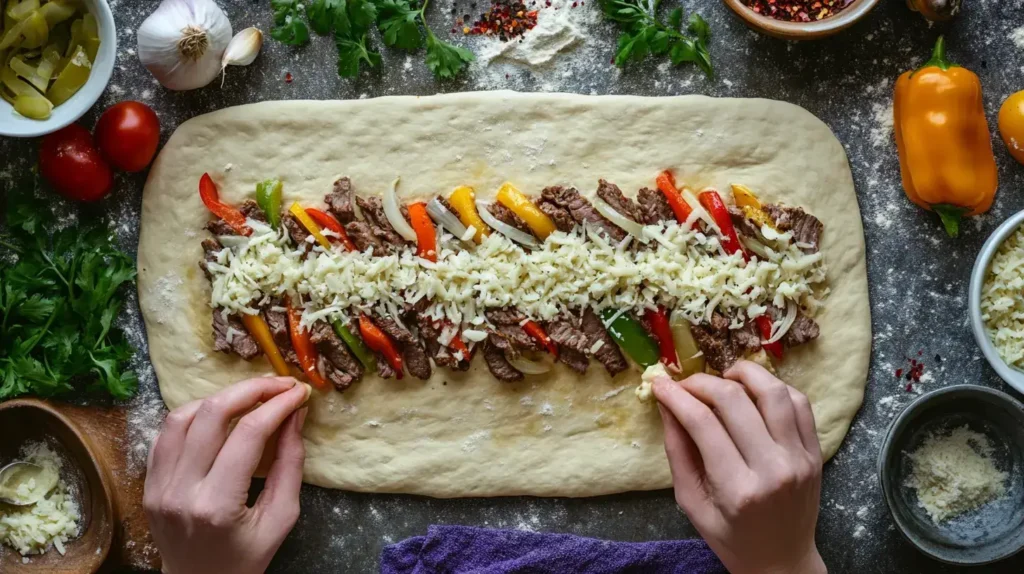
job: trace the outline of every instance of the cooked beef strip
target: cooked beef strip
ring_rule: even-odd
[[[257,343],[247,331],[239,318],[235,315],[230,315],[225,319],[221,308],[214,308],[213,315],[214,350],[221,352],[229,353],[233,352],[248,361],[258,356],[261,352]],[[227,333],[229,328],[236,330],[230,342],[228,342]]]
[[[639,215],[639,209],[635,203],[629,198],[624,195],[619,187],[603,179],[600,179],[596,195],[625,217],[637,222],[641,221]]]
[[[282,219],[282,223],[288,232],[289,236],[296,245],[305,249],[309,248],[309,245],[306,241],[310,234],[308,230],[301,224],[295,216],[291,214],[287,214]]]
[[[794,242],[810,245],[801,249],[806,253],[814,253],[818,251],[820,239],[823,229],[823,224],[814,216],[806,213],[800,207],[788,207],[771,204],[764,204],[763,209],[772,219],[780,231],[792,231]]]
[[[262,309],[262,314],[269,327],[273,338],[284,358],[288,362],[295,365],[299,365],[299,361],[291,343],[288,322],[286,313],[281,311],[275,311],[269,307]]]
[[[504,308],[500,309],[488,309],[485,313],[489,321],[496,326],[495,330],[513,346],[510,350],[516,354],[526,351],[538,351],[543,350],[539,342],[528,334],[520,324],[526,316],[513,308]]]
[[[557,229],[564,232],[571,232],[576,224],[570,213],[565,209],[552,202],[539,198],[536,203],[537,207],[546,215],[552,219]]]
[[[738,350],[742,353],[752,353],[761,349],[761,339],[757,327],[753,321],[747,321],[741,329],[730,330],[730,339]]]
[[[441,333],[440,329],[435,328],[433,320],[422,314],[417,317],[419,329],[419,334],[425,345],[427,353],[434,361],[438,365],[459,371],[463,371],[468,369],[470,365],[470,357],[464,357],[461,361],[457,359],[449,348],[441,344],[438,340]]]
[[[589,222],[598,229],[603,231],[615,241],[620,241],[626,237],[626,232],[613,224],[598,213],[596,209],[574,188],[566,188],[559,186],[554,186],[543,189],[542,198],[568,210],[577,223]]]
[[[217,219],[209,221],[205,226],[205,229],[216,236],[224,236],[237,235],[233,228],[223,220]]]
[[[580,328],[578,322],[568,314],[547,323],[547,332],[549,336],[560,347],[560,354],[566,350],[573,350],[577,352],[586,354],[593,343],[589,342],[586,334]]]
[[[204,251],[204,258],[199,263],[199,265],[208,279],[212,279],[212,275],[207,267],[207,263],[212,262],[216,262],[217,258],[216,253],[222,250],[223,247],[217,238],[209,238],[203,240],[201,244]]]
[[[352,221],[345,225],[346,233],[359,251],[362,252],[370,248],[373,256],[383,256],[391,253],[394,248],[391,244],[384,243],[374,235],[371,224],[361,221]]]
[[[559,352],[558,361],[564,364],[577,373],[584,374],[589,366],[589,360],[585,354],[570,348],[562,348]]]
[[[412,344],[416,342],[414,335],[406,328],[397,322],[393,317],[387,316],[383,317],[373,316],[373,323],[377,326],[400,345]]]
[[[362,376],[364,370],[361,364],[351,354],[343,341],[326,322],[317,322],[311,330],[310,338],[316,347],[319,354],[318,367],[338,391],[343,391]]]
[[[380,241],[399,247],[405,246],[407,243],[393,228],[387,218],[383,206],[382,199],[376,196],[365,198],[356,196],[355,200],[363,214],[364,219],[368,222],[373,233]]]
[[[383,356],[379,354],[376,355],[377,361],[377,374],[384,379],[390,379],[395,377],[396,375],[395,371]]]
[[[639,190],[637,198],[638,206],[638,211],[644,223],[649,225],[658,224],[664,221],[669,221],[674,220],[674,213],[664,194],[658,190],[645,187]]]
[[[265,223],[269,222],[263,210],[259,206],[255,200],[247,199],[242,204],[239,209],[242,214],[247,218]]]
[[[431,376],[432,369],[428,356],[424,347],[408,329],[401,325],[391,317],[374,317],[374,323],[394,340],[398,343],[403,359],[406,370],[415,377],[425,380]]]
[[[340,223],[344,225],[355,220],[353,200],[353,193],[351,180],[347,177],[342,177],[335,181],[331,192],[326,195],[324,199],[330,210]]]
[[[599,340],[603,342],[593,357],[602,364],[613,377],[628,368],[628,364],[618,346],[605,329],[602,321],[592,309],[588,307],[583,314],[581,328],[588,338],[588,351]]]
[[[794,347],[804,344],[817,338],[820,334],[820,329],[816,322],[805,314],[802,310],[798,310],[796,318],[793,324],[781,340],[785,347]],[[773,306],[769,306],[769,314],[773,321],[777,321],[785,316],[785,311]]]
[[[734,342],[729,337],[729,321],[719,313],[714,313],[710,325],[704,324],[691,326],[691,332],[698,346],[703,353],[708,364],[717,371],[723,372],[738,360],[739,352]]]
[[[524,375],[512,366],[507,359],[503,350],[491,341],[497,337],[492,334],[483,343],[483,355],[486,363],[491,373],[499,380],[503,382],[515,382],[523,379]]]
[[[532,236],[533,234],[528,225],[517,215],[504,205],[494,200],[487,208],[490,214],[500,221],[509,225]]]
[[[498,326],[504,326],[513,325],[518,326],[526,317],[515,308],[507,307],[505,308],[490,308],[485,311],[485,315],[489,321]]]
[[[728,211],[732,222],[738,234],[760,241],[761,235],[759,227],[747,217],[741,209],[734,206],[728,206]]]

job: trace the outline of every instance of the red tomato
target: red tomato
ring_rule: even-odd
[[[94,145],[92,136],[85,128],[77,124],[72,124],[43,138],[40,150],[39,165],[41,174],[60,194],[70,199],[85,201],[96,201],[106,196],[113,187],[113,172]]]
[[[127,172],[143,171],[151,162],[158,148],[160,128],[158,117],[152,109],[143,103],[132,101],[125,101],[110,107],[101,116],[96,126],[95,133],[98,146],[105,159],[116,169]]]

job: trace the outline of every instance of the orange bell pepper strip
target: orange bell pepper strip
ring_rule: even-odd
[[[998,186],[998,174],[978,75],[946,60],[944,39],[940,35],[930,59],[919,70],[905,72],[896,82],[894,97],[894,131],[900,163],[903,186],[908,198],[916,204],[939,215],[948,234],[952,237],[958,236],[960,222],[963,217],[984,213],[990,209]]]
[[[766,315],[762,315],[754,319],[763,340],[767,341],[771,336],[773,321]],[[784,347],[781,340],[770,343],[762,343],[762,348],[769,353],[778,359],[782,360]]]
[[[251,315],[242,313],[241,320],[249,334],[254,338],[261,348],[271,364],[276,374],[282,376],[286,376],[290,374],[290,370],[277,345],[265,320],[259,315]]]
[[[685,222],[693,211],[689,204],[684,200],[682,195],[676,186],[673,174],[666,170],[659,174],[656,179],[656,183],[658,188],[665,196],[676,217],[677,221],[681,224]]]
[[[344,228],[336,218],[325,212],[315,208],[306,208],[305,211],[310,218],[322,228],[327,229],[338,235],[340,241],[347,251],[356,251],[355,246],[348,236]]]
[[[500,188],[496,196],[497,201],[509,209],[525,222],[535,236],[543,240],[558,229],[553,220],[540,210],[528,197],[523,194],[510,183],[504,183]]]
[[[289,211],[309,232],[321,246],[328,250],[331,250],[331,244],[321,232],[320,228],[316,223],[298,203],[294,203],[290,206]]]
[[[663,308],[646,310],[645,316],[653,334],[658,343],[660,354],[660,361],[667,366],[674,368],[676,372],[681,372],[681,367],[678,358],[674,339],[667,315]]]
[[[448,199],[453,208],[456,210],[462,223],[468,227],[471,226],[476,229],[476,233],[473,240],[478,244],[482,243],[484,238],[490,234],[490,229],[479,216],[475,203],[475,194],[473,188],[466,186],[458,186],[451,194]]]
[[[417,256],[433,262],[437,262],[437,244],[436,229],[426,209],[426,204],[422,202],[416,202],[408,205],[408,209],[410,222],[417,236]]]
[[[541,326],[532,320],[527,320],[522,326],[525,332],[540,343],[553,357],[558,358],[558,347]]]
[[[246,217],[238,210],[220,201],[219,194],[216,186],[212,179],[208,173],[204,173],[201,177],[199,184],[199,191],[201,199],[204,204],[210,212],[227,223],[238,234],[244,236],[248,236],[252,234],[252,230],[246,224]]]
[[[365,342],[370,349],[383,355],[395,372],[398,380],[402,379],[404,366],[402,357],[389,337],[364,314],[359,317],[359,325],[360,333]]]
[[[317,369],[317,362],[318,354],[311,340],[309,331],[303,328],[300,322],[301,318],[301,312],[293,308],[289,302],[287,306],[287,312],[291,342],[303,371],[317,389],[325,389],[328,385]]]

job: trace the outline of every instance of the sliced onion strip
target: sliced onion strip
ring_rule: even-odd
[[[549,372],[552,367],[550,362],[543,362],[531,360],[521,356],[517,357],[506,357],[506,358],[513,367],[525,374],[535,375]]]
[[[717,224],[708,212],[703,208],[698,199],[688,187],[680,191],[683,198],[693,211],[687,221],[693,218],[694,214],[707,225],[708,229],[713,230],[717,235],[721,236],[721,231]]]
[[[402,215],[397,198],[397,187],[400,181],[400,177],[394,180],[390,188],[385,191],[383,199],[383,206],[385,214],[389,222],[396,232],[406,240],[415,243],[417,242],[417,236],[414,230]]]
[[[486,204],[480,200],[476,200],[476,205],[480,218],[489,226],[508,238],[518,243],[533,248],[541,247],[539,241],[531,235],[517,229],[495,218],[489,211]]]
[[[595,197],[590,201],[598,212],[612,223],[646,245],[650,241],[643,232],[643,227],[639,224],[617,211],[609,204],[599,197]]]
[[[426,209],[430,217],[455,237],[465,241],[464,237],[467,235],[467,227],[448,209],[443,205],[439,199],[435,197],[427,205]]]
[[[787,314],[779,328],[773,333],[771,338],[762,344],[770,344],[779,341],[790,329],[794,323],[797,316],[797,306],[795,302],[790,299],[787,303]]]

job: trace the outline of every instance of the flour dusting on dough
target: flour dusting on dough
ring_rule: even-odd
[[[470,435],[462,444],[462,450],[465,452],[473,452],[477,450],[478,444],[482,441],[490,438],[491,434],[489,430],[481,430]]]

